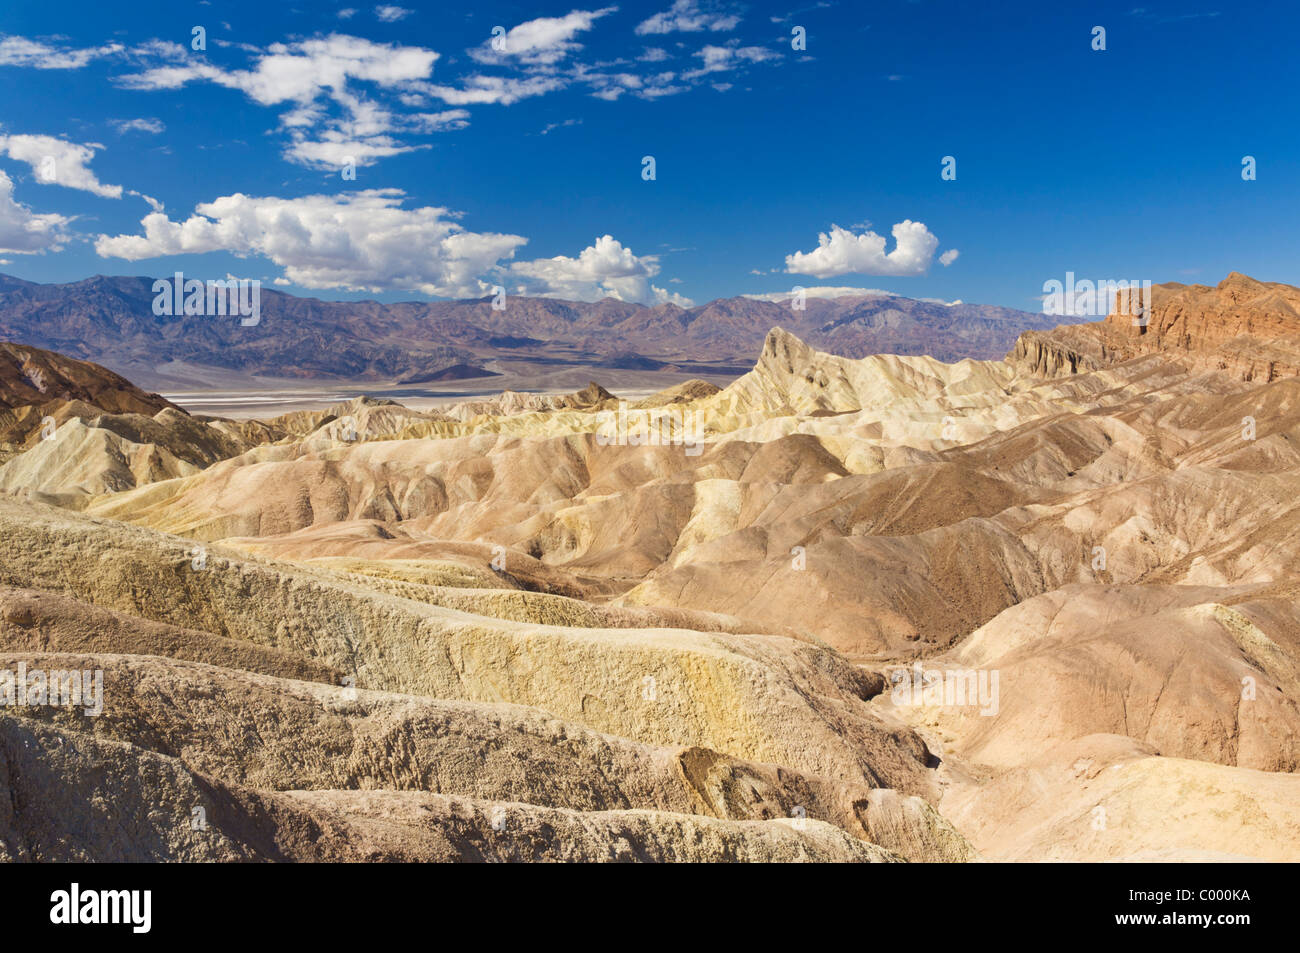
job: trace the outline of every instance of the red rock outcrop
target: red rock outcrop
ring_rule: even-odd
[[[1104,321],[1081,325],[1067,325],[1048,332],[1027,331],[1018,341],[1009,358],[1026,370],[1049,377],[1091,370],[1155,352],[1177,360],[1192,370],[1220,372],[1239,380],[1264,383],[1280,378],[1300,375],[1300,288],[1278,283],[1261,282],[1234,271],[1216,286],[1167,283],[1150,288],[1151,301],[1145,325],[1134,318],[1133,310],[1119,300]]]

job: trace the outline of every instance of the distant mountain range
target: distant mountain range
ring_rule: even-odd
[[[783,326],[817,348],[854,358],[877,353],[929,355],[948,362],[962,358],[1001,358],[1023,331],[1054,328],[1060,318],[990,305],[952,304],[885,295],[806,299],[806,307],[746,297],[727,298],[688,309],[669,304],[650,307],[609,299],[590,303],[511,296],[503,310],[494,310],[491,299],[398,302],[330,302],[262,288],[259,324],[249,327],[232,317],[154,315],[153,278],[97,276],[68,284],[39,284],[0,274],[0,339],[50,349],[76,358],[93,360],[148,386],[184,381],[195,368],[276,378],[414,383],[490,376],[494,367],[517,363],[681,371],[689,373],[744,373],[772,327]]]

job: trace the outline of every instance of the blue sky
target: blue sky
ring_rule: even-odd
[[[680,302],[804,287],[852,287],[1036,310],[1045,280],[1078,277],[1216,283],[1230,270],[1299,285],[1300,85],[1294,59],[1300,19],[1290,3],[977,3],[937,0],[772,4],[686,0],[608,4],[361,4],[213,3],[7,4],[0,18],[0,271],[37,281],[71,281],[97,273],[260,278],[299,295],[390,300],[479,295],[498,283],[512,293]],[[1242,180],[1242,157],[1255,157],[1257,178]],[[956,179],[941,178],[943,157],[956,159]],[[643,156],[655,157],[655,179],[643,179]],[[1095,26],[1105,27],[1105,50],[1093,50]],[[194,26],[204,27],[206,49],[194,50]],[[793,49],[794,28],[803,27],[806,49]]]

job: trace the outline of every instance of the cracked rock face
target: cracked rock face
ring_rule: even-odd
[[[1254,383],[1263,383],[1300,374],[1300,289],[1280,283],[1261,282],[1234,271],[1216,286],[1170,283],[1153,286],[1146,321],[1134,320],[1135,306],[1120,302],[1102,322],[1061,327],[1051,331],[1027,331],[1017,343],[1012,358],[1052,373],[1068,373],[1120,363],[1145,354],[1160,354],[1193,369]]]

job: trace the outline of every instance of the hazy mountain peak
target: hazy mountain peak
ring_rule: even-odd
[[[785,328],[809,346],[855,358],[875,353],[926,354],[944,360],[1001,357],[1023,330],[1054,328],[1057,318],[995,306],[942,304],[899,297],[866,296],[809,299],[804,310],[779,302],[746,297],[725,298],[684,309],[675,305],[643,306],[608,298],[595,302],[514,296],[498,311],[485,299],[387,302],[331,302],[262,289],[259,325],[244,328],[237,319],[199,315],[155,316],[151,278],[99,276],[71,284],[37,284],[0,278],[0,339],[7,338],[97,361],[147,385],[190,389],[193,373],[168,370],[177,364],[223,381],[257,377],[418,383],[490,376],[485,365],[543,361],[552,366],[651,368],[673,365],[696,375],[749,364],[774,326]]]

